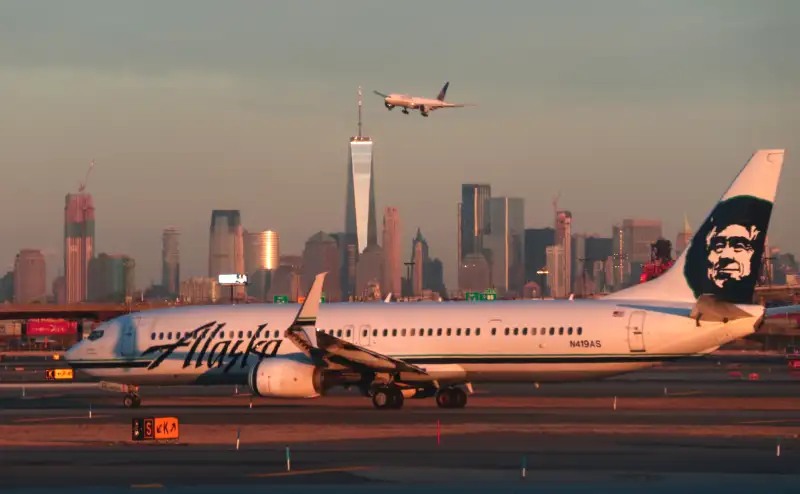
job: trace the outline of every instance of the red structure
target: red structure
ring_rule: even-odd
[[[651,262],[644,265],[640,277],[640,283],[654,279],[666,272],[675,262],[671,256],[671,241],[664,239],[660,239],[651,245]]]

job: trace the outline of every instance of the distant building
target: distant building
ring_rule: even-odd
[[[66,281],[64,276],[59,276],[54,279],[52,285],[53,301],[57,304],[62,305],[66,304]]]
[[[77,303],[85,301],[88,295],[88,271],[89,261],[94,257],[95,239],[95,210],[91,195],[86,193],[66,194],[64,221],[64,251],[66,295],[66,303]]]
[[[488,222],[487,233],[485,237],[485,250],[489,252],[492,285],[501,297],[508,293],[521,294],[525,279],[525,240],[524,217],[524,201],[520,198],[497,197],[488,200]]]
[[[216,278],[206,277],[192,277],[181,282],[180,293],[180,299],[182,303],[194,305],[212,304],[218,302],[221,297],[221,287],[218,283]]]
[[[89,270],[89,300],[93,302],[107,302],[124,303],[136,292],[135,281],[135,260],[125,255],[111,255],[102,253],[90,261]]]
[[[0,280],[0,302],[13,302],[14,296],[14,272],[9,270]]]
[[[14,285],[13,296],[14,302],[18,304],[45,303],[47,294],[46,279],[46,265],[45,258],[41,251],[32,249],[23,249],[16,256],[14,267]]]
[[[236,210],[212,210],[209,240],[209,263],[208,276],[215,279],[221,274],[245,274],[244,261],[243,231],[240,212]],[[244,298],[244,286],[237,286],[234,290],[234,296],[238,299]],[[222,299],[230,299],[230,289],[221,294]]]
[[[260,270],[273,270],[278,268],[280,259],[279,244],[279,236],[277,232],[270,230],[251,232],[247,231],[244,235],[244,260],[245,267],[244,272],[249,276]]]
[[[371,294],[378,294],[387,292],[384,287],[385,258],[383,249],[378,244],[371,244],[360,254],[357,264],[356,276],[357,280],[356,285],[356,297],[363,299],[369,299]]]
[[[630,271],[622,284],[625,286],[639,282],[644,265],[650,262],[651,258],[651,248],[652,244],[662,237],[662,221],[653,219],[625,219],[622,224],[623,246],[623,255],[628,262]]]
[[[570,293],[572,289],[573,272],[572,267],[573,252],[572,243],[572,215],[570,211],[561,210],[556,212],[555,225],[555,245],[563,247],[564,257],[563,263],[560,268],[563,272],[559,274],[560,280],[563,280],[565,292]]]
[[[550,294],[553,298],[564,298],[568,295],[567,285],[565,277],[566,271],[564,268],[565,258],[565,254],[563,245],[554,245],[546,248],[547,262],[547,278]]]
[[[400,218],[397,209],[393,207],[386,207],[384,215],[383,225],[384,283],[383,289],[384,293],[392,293],[396,296],[401,296],[402,292],[402,286],[401,282],[403,271],[402,246],[401,241],[402,231]]]
[[[467,254],[462,261],[460,267],[458,275],[459,290],[463,292],[482,292],[491,287],[491,274],[489,265],[484,255],[480,254]]]
[[[347,179],[347,193],[345,217],[345,233],[355,237],[358,254],[362,253],[368,245],[377,244],[377,226],[375,206],[373,147],[373,142],[369,137],[362,135],[361,108],[362,110],[361,92],[359,88],[358,111],[358,134],[350,139]]]
[[[461,257],[471,254],[484,254],[484,238],[489,217],[486,213],[487,202],[491,197],[491,186],[487,184],[463,184],[460,211],[461,236],[460,243]]]
[[[678,233],[676,240],[675,247],[675,259],[678,259],[685,249],[687,248],[691,241],[692,235],[692,231],[688,221],[688,217],[684,213],[684,223],[682,231]]]
[[[524,243],[525,255],[525,281],[528,282],[532,281],[538,284],[543,284],[537,272],[546,268],[547,262],[547,255],[546,251],[547,247],[555,244],[555,229],[551,227],[545,228],[531,228],[525,230],[525,239]],[[546,290],[546,286],[542,286],[541,289]]]
[[[170,227],[164,230],[162,234],[162,286],[168,295],[173,297],[178,295],[180,290],[180,254],[179,241],[180,233],[178,229]]]
[[[301,280],[303,294],[307,293],[313,283],[316,276],[322,272],[327,272],[323,288],[326,295],[326,300],[333,301],[341,301],[341,295],[339,278],[340,266],[340,253],[335,239],[321,231],[309,237],[306,242],[303,254],[303,264]]]

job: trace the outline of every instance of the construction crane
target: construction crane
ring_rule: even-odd
[[[79,187],[78,191],[79,193],[83,193],[85,189],[88,182],[89,177],[94,167],[94,158],[92,158],[91,162],[84,178],[82,182],[79,183]]]

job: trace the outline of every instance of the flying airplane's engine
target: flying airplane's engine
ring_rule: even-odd
[[[393,105],[387,102],[384,102],[385,106],[388,110],[392,110],[393,109],[395,105]]]
[[[428,115],[429,109],[427,106],[423,105],[419,107],[419,110],[422,116],[427,117]]]
[[[322,369],[312,364],[286,358],[277,357],[263,360],[254,366],[248,377],[248,382],[251,392],[258,396],[280,398],[310,398],[320,396],[327,388]]]

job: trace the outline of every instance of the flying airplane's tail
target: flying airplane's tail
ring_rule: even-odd
[[[444,84],[444,85],[436,98],[440,101],[444,101],[449,85],[449,81]]]
[[[605,298],[611,299],[630,300],[658,300],[695,302],[703,296],[702,302],[709,304],[707,295],[716,301],[732,304],[752,304],[765,246],[767,231],[783,163],[785,149],[758,150],[747,163],[695,234],[690,243],[673,266],[658,278],[614,293]]]

